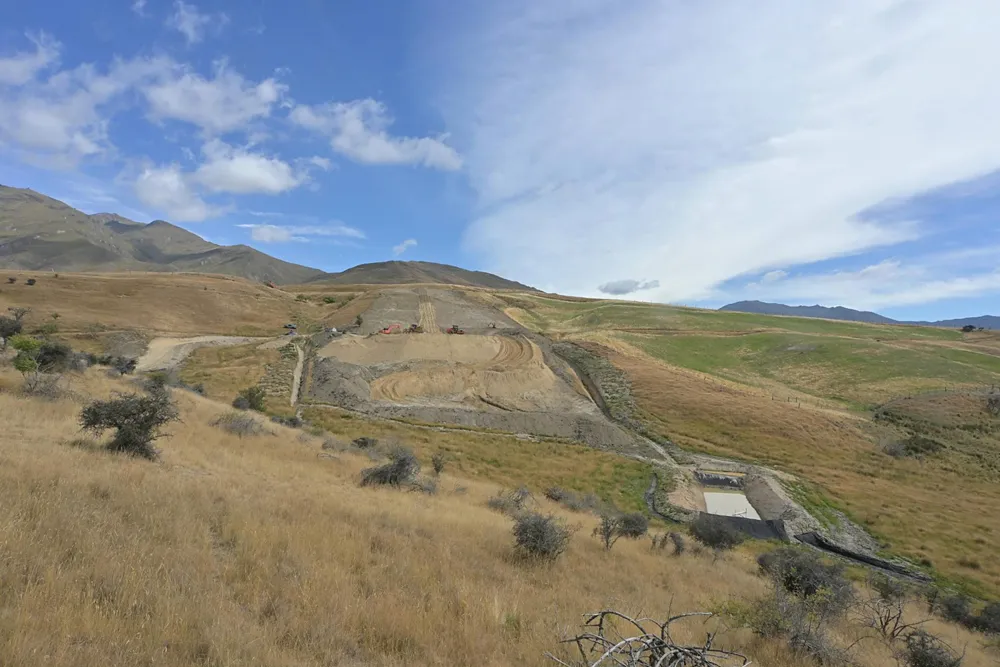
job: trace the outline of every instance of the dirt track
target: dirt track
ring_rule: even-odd
[[[236,345],[262,340],[262,338],[223,336],[198,336],[187,338],[156,338],[150,341],[146,352],[138,361],[136,371],[168,370],[176,366],[195,350],[201,347],[209,346]]]

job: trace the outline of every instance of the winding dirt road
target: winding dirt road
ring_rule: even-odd
[[[304,363],[304,354],[300,345],[294,345],[297,355],[297,362],[293,376],[293,381],[290,399],[290,405],[294,407],[296,405],[298,398]]]
[[[136,371],[168,370],[174,368],[196,349],[207,346],[227,346],[243,344],[268,339],[251,337],[221,336],[198,336],[187,338],[156,338],[149,342],[147,351],[138,361]]]

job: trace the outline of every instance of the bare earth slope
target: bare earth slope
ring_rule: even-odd
[[[88,215],[61,202],[30,190],[0,186],[0,268],[49,271],[192,271],[240,276],[255,280],[286,284],[305,281],[323,274],[317,270],[276,259],[247,246],[220,246],[209,242],[188,231],[164,221],[141,224],[110,213]]]

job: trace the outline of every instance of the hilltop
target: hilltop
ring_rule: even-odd
[[[863,322],[873,324],[906,324],[954,328],[961,328],[965,326],[981,327],[985,329],[1000,329],[1000,317],[990,315],[934,321],[898,321],[870,311],[861,311],[840,306],[828,307],[818,305],[808,306],[790,306],[783,304],[758,301],[739,301],[720,307],[720,311],[740,312],[758,314],[818,318],[845,321]]]
[[[62,202],[31,190],[0,186],[0,269],[47,271],[92,271],[199,272],[238,276],[258,281],[271,281],[281,284],[303,282],[322,274],[319,270],[279,260],[245,245],[223,246],[208,242],[195,234],[163,220],[142,224],[112,213],[86,214]]]
[[[322,284],[347,285],[378,285],[428,283],[476,287],[492,289],[535,291],[532,287],[486,272],[469,270],[449,265],[422,261],[388,261],[362,264],[339,273],[327,274],[313,278],[311,282]]]

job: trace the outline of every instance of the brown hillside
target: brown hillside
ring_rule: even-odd
[[[244,245],[220,246],[209,242],[190,232],[164,221],[142,224],[108,213],[88,215],[54,199],[30,190],[0,186],[0,269],[64,271],[192,271],[240,276],[255,280],[269,280],[279,283],[302,282],[323,274],[317,270],[276,259]]]
[[[27,307],[32,309],[26,320],[29,329],[54,321],[61,332],[95,332],[105,330],[134,329],[181,334],[221,334],[266,335],[280,334],[286,321],[317,322],[336,307],[296,300],[295,296],[284,291],[235,277],[194,274],[130,273],[87,274],[65,273],[58,274],[15,271],[0,274],[0,313],[11,307]],[[30,287],[24,281],[33,277],[38,282]],[[7,284],[7,275],[17,278],[17,283]]]
[[[314,279],[315,283],[338,285],[379,285],[424,283],[479,287],[492,289],[535,290],[523,284],[481,271],[473,271],[449,265],[428,262],[412,261],[390,261],[385,262],[362,264],[338,273],[325,275]]]

